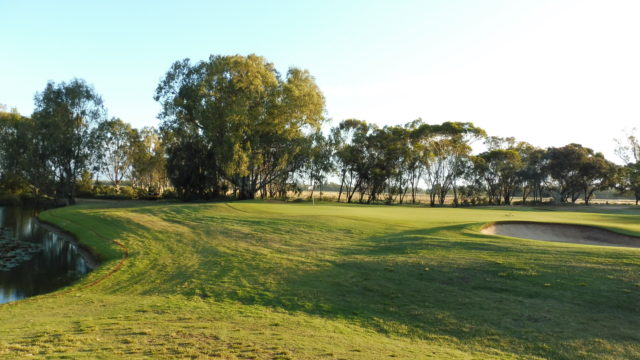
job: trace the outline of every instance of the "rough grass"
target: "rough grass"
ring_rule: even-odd
[[[203,204],[155,204],[129,202],[88,204],[43,212],[42,218],[72,232],[104,258],[103,265],[80,282],[58,292],[0,306],[0,357],[100,358],[343,359],[479,359],[496,358],[611,359],[640,358],[640,249],[615,248],[534,241],[479,234],[478,230],[484,223],[505,220],[522,220],[596,225],[631,234],[640,232],[640,211],[591,209],[538,210],[531,208],[437,209],[402,206],[315,205],[250,202]],[[130,257],[122,261],[125,247]]]

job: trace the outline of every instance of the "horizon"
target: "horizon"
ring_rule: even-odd
[[[5,19],[0,28],[8,36],[2,47],[8,55],[0,59],[0,103],[29,116],[33,110],[33,96],[44,89],[47,81],[66,82],[76,77],[86,80],[102,96],[110,116],[119,117],[136,127],[157,126],[160,107],[152,98],[156,86],[173,62],[190,57],[194,62],[206,59],[210,54],[258,54],[274,64],[282,74],[291,66],[308,69],[325,95],[327,116],[335,124],[346,118],[358,118],[380,126],[404,124],[419,117],[430,124],[448,121],[472,122],[494,136],[510,136],[542,148],[577,143],[603,153],[612,161],[621,162],[614,152],[615,139],[639,123],[640,73],[640,50],[631,46],[640,26],[635,20],[640,12],[640,5],[631,1],[615,1],[603,6],[597,1],[476,2],[462,1],[407,1],[391,5],[380,2],[320,2],[300,4],[295,2],[224,4],[193,2],[180,5],[156,2],[93,4],[70,1],[63,5],[43,2],[0,3]]]

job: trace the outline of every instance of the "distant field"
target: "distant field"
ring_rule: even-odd
[[[0,306],[0,357],[99,358],[348,359],[640,359],[640,249],[591,246],[535,241],[480,234],[482,224],[496,221],[519,220],[590,224],[629,234],[640,234],[640,211],[633,207],[509,208],[490,207],[465,209],[392,206],[257,202],[178,204],[131,202],[96,202],[44,212],[42,218],[74,233],[106,260],[102,266],[78,283],[58,292]]]
[[[593,205],[604,205],[608,204],[613,205],[635,205],[635,200],[624,198],[594,198],[589,202]],[[321,191],[317,190],[313,193],[316,200],[325,198],[324,199],[333,201],[337,200],[339,193],[338,191]],[[423,191],[416,195],[416,202],[419,204],[429,204],[429,196]],[[292,198],[310,199],[311,195],[311,191],[303,191],[300,195],[292,192],[288,195]],[[445,200],[445,204],[449,205],[453,203],[454,195],[448,195]],[[411,203],[411,197],[409,193],[404,199],[404,203]],[[345,194],[343,193],[341,198],[341,202],[346,202]],[[520,202],[522,198],[518,197],[514,197],[514,202]],[[546,202],[552,202],[553,198],[542,198]],[[576,203],[581,205],[585,202],[580,198]],[[356,194],[352,201],[356,203],[358,194]],[[532,201],[530,197],[528,201]]]

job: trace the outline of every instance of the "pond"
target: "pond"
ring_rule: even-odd
[[[53,291],[72,283],[91,270],[96,265],[88,253],[78,247],[73,238],[37,221],[34,209],[19,207],[0,207],[0,303],[5,303]]]

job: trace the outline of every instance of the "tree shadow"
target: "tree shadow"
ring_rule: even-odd
[[[475,222],[388,233],[351,242],[314,261],[280,269],[256,254],[243,253],[236,255],[223,254],[214,246],[193,249],[206,263],[196,262],[178,272],[174,266],[165,266],[162,258],[152,264],[130,264],[157,276],[141,278],[139,272],[118,275],[118,282],[110,285],[108,290],[114,292],[138,290],[145,294],[179,294],[202,297],[211,300],[229,300],[351,322],[384,334],[452,343],[464,351],[489,351],[497,349],[518,356],[535,356],[558,359],[594,357],[601,353],[611,357],[625,357],[622,352],[640,342],[640,287],[638,252],[628,250],[583,248],[562,244],[551,245],[531,240],[517,240],[477,233],[481,223]],[[144,233],[143,226],[107,216],[112,232],[105,235],[118,238],[122,229]],[[278,225],[261,218],[241,225],[262,228]],[[279,274],[268,277],[271,271]]]
[[[453,338],[462,348],[493,347],[519,355],[569,359],[580,357],[585,345],[598,339],[614,343],[631,343],[640,341],[640,335],[634,330],[640,328],[640,295],[634,283],[638,277],[620,275],[627,272],[614,265],[609,267],[569,261],[577,256],[586,259],[596,259],[598,255],[590,251],[572,248],[561,249],[562,255],[543,246],[514,244],[486,235],[460,232],[470,229],[470,224],[400,232],[369,238],[366,245],[356,246],[345,250],[318,270],[293,273],[266,297],[236,298],[239,302],[269,306],[289,311],[347,320],[383,333],[425,339]],[[605,351],[612,344],[603,343],[596,351]],[[629,253],[628,259],[638,269],[638,262]]]

